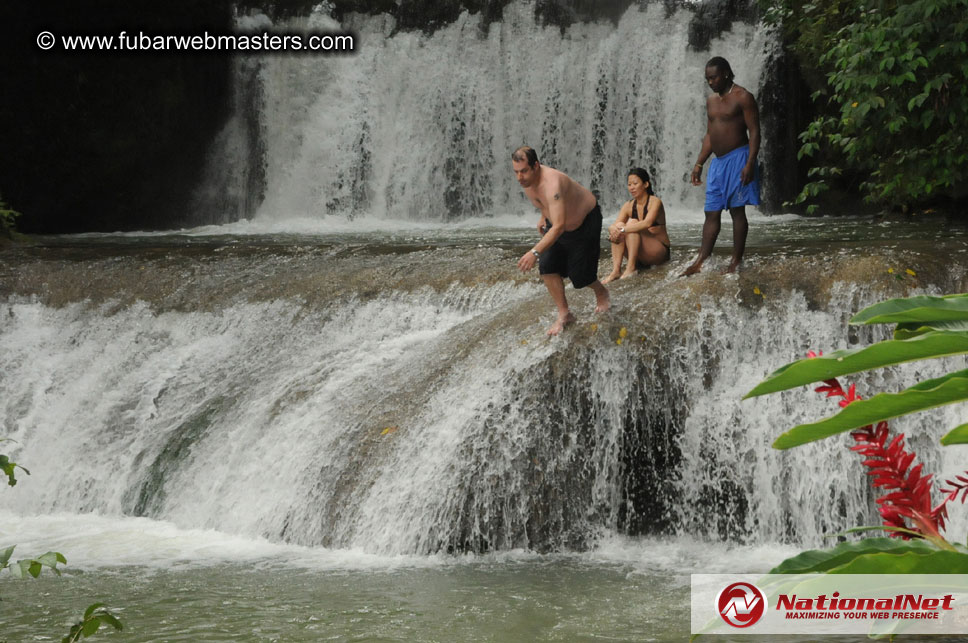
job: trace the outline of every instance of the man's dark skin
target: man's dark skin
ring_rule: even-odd
[[[759,113],[755,99],[746,89],[734,83],[730,74],[716,66],[708,66],[705,70],[706,81],[714,93],[707,100],[707,130],[702,142],[699,158],[691,173],[691,181],[694,186],[701,185],[702,168],[712,153],[719,157],[749,143],[750,152],[748,161],[741,173],[742,185],[747,185],[753,180],[760,143]],[[682,275],[688,276],[699,272],[703,263],[711,254],[720,230],[721,211],[706,211],[699,257]],[[733,223],[734,248],[731,263],[725,272],[735,272],[742,261],[748,229],[745,206],[729,208]]]

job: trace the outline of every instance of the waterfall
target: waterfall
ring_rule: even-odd
[[[730,30],[712,39],[706,52],[688,46],[690,25],[696,18],[696,5],[657,3],[630,7],[617,23],[577,23],[564,29],[536,22],[533,2],[517,1],[507,6],[502,20],[483,27],[480,16],[467,13],[431,35],[395,31],[392,18],[352,15],[340,26],[322,12],[283,24],[284,29],[347,28],[357,34],[357,52],[350,56],[273,55],[238,66],[235,111],[213,152],[198,200],[199,223],[223,222],[250,215],[262,220],[359,216],[427,221],[451,221],[521,212],[526,208],[510,170],[509,151],[525,143],[536,148],[543,163],[561,169],[600,194],[602,203],[610,208],[625,200],[626,171],[633,166],[644,166],[653,177],[656,190],[670,206],[700,211],[703,194],[687,183],[705,129],[704,63],[714,54],[729,59],[739,82],[756,94],[764,84],[765,67],[776,46],[767,28],[736,21]],[[225,194],[250,194],[255,177],[262,203],[225,202]],[[770,132],[764,131],[763,162],[769,164]]]
[[[573,295],[580,322],[558,340],[544,337],[547,294],[534,280],[507,277],[515,252],[492,248],[443,248],[377,255],[354,246],[283,249],[231,250],[199,255],[192,249],[83,261],[71,254],[23,263],[16,289],[0,308],[0,411],[6,451],[34,473],[0,501],[17,514],[86,513],[144,516],[192,528],[293,543],[393,554],[516,549],[581,550],[608,534],[686,535],[716,540],[824,545],[824,535],[878,521],[862,466],[843,436],[782,453],[770,448],[775,437],[793,425],[830,415],[833,404],[805,388],[754,400],[740,399],[764,376],[810,349],[833,350],[878,339],[885,330],[846,330],[850,312],[901,291],[875,256],[765,258],[738,281],[711,276],[682,282],[671,269],[613,288],[617,309],[593,318],[578,292]],[[949,478],[965,467],[956,447],[940,448],[939,435],[962,421],[951,406],[897,421],[928,470]],[[855,378],[862,394],[892,389],[966,365],[960,357],[945,363],[918,363]],[[955,291],[960,285],[943,254],[918,259],[923,291]],[[968,522],[960,506],[952,511],[951,534],[963,534]]]

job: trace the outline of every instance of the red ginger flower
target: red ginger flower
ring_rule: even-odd
[[[878,510],[886,526],[909,530],[937,543],[946,543],[939,531],[944,529],[947,516],[947,503],[962,493],[962,503],[968,498],[968,477],[957,476],[957,481],[946,481],[952,489],[941,489],[946,496],[939,505],[932,507],[930,495],[932,474],[922,475],[922,463],[910,468],[916,456],[914,452],[905,451],[904,434],[899,434],[888,442],[890,436],[887,421],[880,421],[876,427],[868,425],[850,433],[857,444],[849,448],[864,456],[863,465],[869,468],[868,475],[873,477],[872,487],[891,492],[877,499]],[[846,393],[836,378],[823,381],[825,385],[815,388],[816,392],[826,393],[828,397],[841,397],[839,404],[842,408],[861,399],[852,383]],[[889,536],[911,539],[911,534],[891,530]],[[808,351],[807,358],[817,357],[816,353]]]

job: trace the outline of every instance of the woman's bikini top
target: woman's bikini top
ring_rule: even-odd
[[[629,219],[634,219],[639,220],[637,214],[636,203],[635,199],[631,199],[632,207],[632,212]],[[647,213],[648,204],[651,197],[652,196],[647,194],[646,202],[643,207],[643,217],[642,219],[643,221]],[[653,223],[651,227],[664,226],[666,223]]]

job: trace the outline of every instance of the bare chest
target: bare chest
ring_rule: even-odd
[[[718,96],[713,96],[707,103],[707,111],[709,119],[713,121],[732,121],[742,117],[742,108],[737,101],[728,99],[723,99]]]

